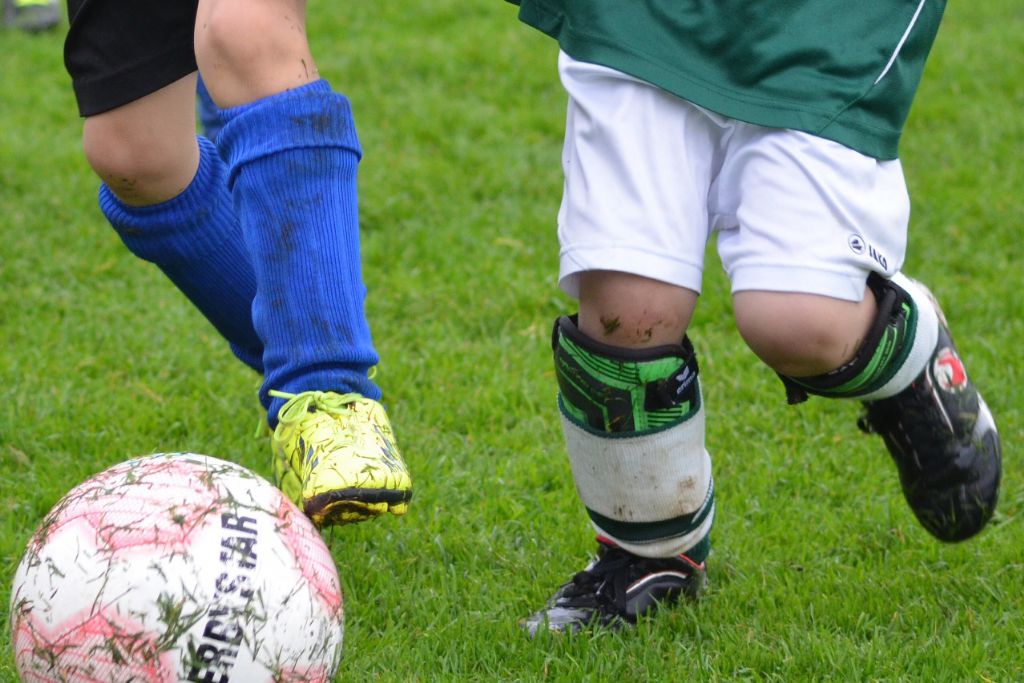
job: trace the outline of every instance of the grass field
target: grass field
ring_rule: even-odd
[[[732,321],[726,281],[712,256],[692,335],[700,355],[719,505],[706,599],[645,621],[634,631],[528,641],[516,624],[585,562],[594,540],[573,490],[557,420],[548,339],[552,319],[573,306],[555,287],[557,246],[553,226],[561,188],[559,158],[565,99],[555,75],[553,42],[517,23],[512,7],[498,1],[311,3],[311,32],[322,73],[353,100],[365,154],[360,177],[368,308],[382,362],[377,375],[417,486],[410,515],[328,533],[347,594],[346,650],[341,681],[1024,681],[1024,484],[1018,464],[1024,436],[1024,361],[1016,344],[1024,335],[1020,221],[1024,211],[1024,10],[1019,2],[951,3],[904,139],[902,154],[914,204],[907,272],[928,282],[943,301],[969,368],[999,421],[1005,454],[1004,489],[996,520],[980,537],[955,547],[936,543],[913,521],[881,442],[856,430],[857,405],[819,400],[787,408],[780,383],[742,344]],[[139,453],[186,450],[231,458],[269,477],[268,444],[251,436],[258,420],[257,377],[235,361],[214,331],[156,270],[129,255],[95,206],[96,184],[79,150],[80,129],[57,35],[31,36],[0,32],[0,612],[3,617],[0,681],[15,681],[6,610],[11,577],[31,531],[63,493],[90,474]]]

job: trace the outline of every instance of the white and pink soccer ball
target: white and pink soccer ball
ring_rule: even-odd
[[[208,456],[170,452],[120,463],[76,486],[52,509],[31,539],[13,581],[10,610],[12,639],[18,672],[24,682],[170,683],[187,680],[204,683],[325,682],[332,680],[341,659],[343,634],[343,598],[337,571],[327,547],[306,516],[275,487],[244,467]]]

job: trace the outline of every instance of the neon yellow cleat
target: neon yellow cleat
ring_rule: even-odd
[[[272,436],[275,478],[282,491],[300,506],[318,528],[368,520],[387,512],[397,515],[406,514],[412,494],[411,477],[397,447],[390,422],[382,404],[357,394],[312,391],[295,394],[271,391],[270,395],[288,399],[279,412],[277,426]]]
[[[29,32],[39,32],[49,30],[57,27],[61,20],[63,3],[58,0],[3,0],[3,23],[7,26]]]

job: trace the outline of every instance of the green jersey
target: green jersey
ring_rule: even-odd
[[[520,6],[519,19],[557,39],[562,49],[575,59],[607,66],[641,79],[713,112],[758,125],[799,130],[833,140],[877,159],[896,159],[899,139],[945,7],[945,0],[653,0],[508,0]]]

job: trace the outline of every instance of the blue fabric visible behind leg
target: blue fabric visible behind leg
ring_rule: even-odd
[[[215,141],[223,125],[219,109],[213,100],[205,85],[205,84],[200,74],[197,83],[197,108],[198,118],[204,135],[212,141]]]
[[[129,250],[138,257],[156,264],[228,341],[235,355],[259,373],[263,370],[262,359],[263,345],[252,324],[251,307],[256,290],[256,281],[227,186],[227,169],[211,141],[199,137],[200,163],[193,181],[180,195],[159,204],[140,207],[130,206],[121,202],[105,184],[101,186],[99,196],[100,207]]]
[[[364,310],[365,289],[361,273],[356,175],[361,153],[348,100],[322,80],[238,107],[220,111],[225,124],[217,142],[230,168],[229,183],[259,285],[253,307],[254,325],[265,345],[265,379],[260,395],[269,410],[271,426],[284,399],[268,397],[271,389],[293,393],[311,390],[355,392],[376,400],[380,398],[380,389],[368,378],[368,370],[378,362]]]

